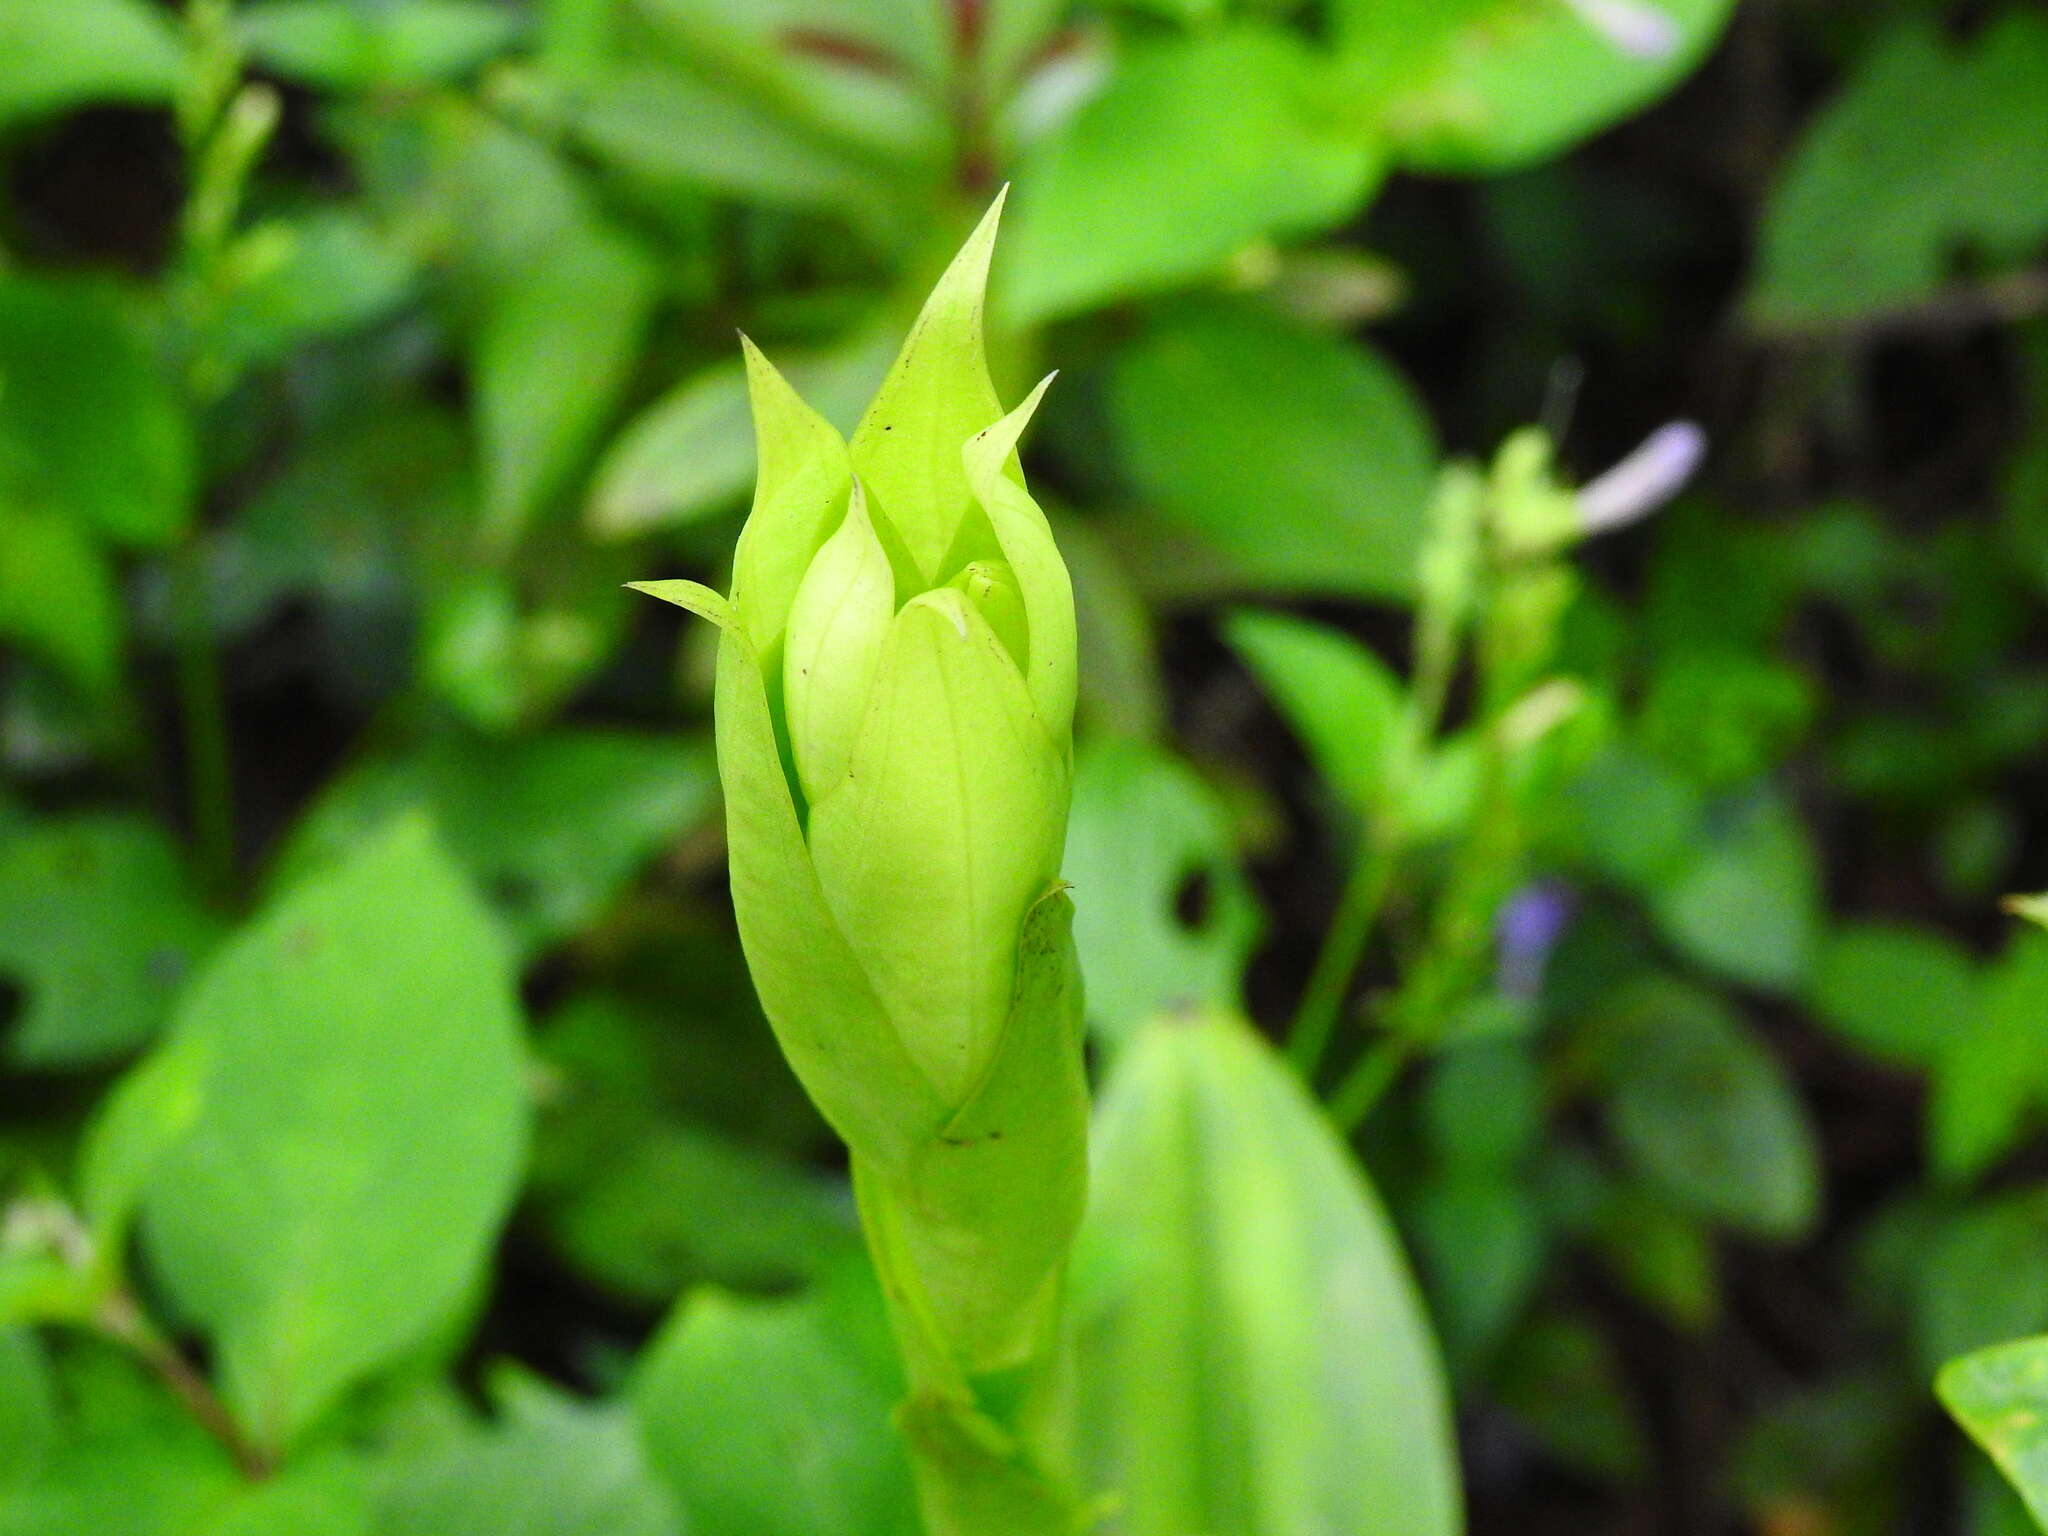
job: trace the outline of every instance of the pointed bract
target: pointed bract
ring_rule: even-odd
[[[858,728],[895,612],[894,583],[889,561],[869,519],[862,488],[856,480],[842,526],[828,539],[803,578],[790,612],[784,652],[784,708],[791,748],[805,795],[814,807],[844,782]]]
[[[742,335],[759,465],[755,498],[735,554],[733,598],[750,639],[766,658],[781,635],[796,591],[813,557],[843,516],[852,478],[846,445],[835,428],[807,404],[753,343]]]

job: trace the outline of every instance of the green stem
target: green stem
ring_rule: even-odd
[[[1358,1130],[1395,1082],[1417,1050],[1417,1041],[1405,1035],[1387,1035],[1374,1043],[1343,1078],[1329,1100],[1327,1112],[1329,1119],[1341,1134],[1348,1137]]]

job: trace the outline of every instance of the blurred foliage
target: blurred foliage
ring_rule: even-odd
[[[657,573],[723,581],[753,466],[736,329],[843,428],[872,392],[937,267],[1002,183],[1013,185],[990,338],[1003,399],[1059,367],[1029,459],[1077,578],[1085,672],[1069,857],[1101,1095],[1093,1212],[1072,1277],[1073,1448],[1124,1536],[1433,1536],[1473,1532],[2019,1532],[2028,1515],[1939,1412],[1942,1403],[2042,1513],[2048,1322],[2048,937],[1998,914],[2000,896],[2041,883],[2040,754],[2048,729],[2048,21],[2010,0],[0,0],[0,1536],[912,1536],[915,1504],[889,1415],[902,1387],[836,1150],[774,1052],[732,935],[708,731],[708,648],[619,589]],[[1656,456],[1600,473],[1677,416],[1705,424],[1707,467],[1665,513]]]

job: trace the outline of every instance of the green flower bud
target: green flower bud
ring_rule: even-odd
[[[992,210],[941,280],[850,444],[805,404],[751,344],[746,354],[759,448],[759,484],[737,551],[730,599],[682,581],[635,584],[722,624],[716,719],[736,916],[763,1006],[805,1087],[853,1151],[865,1205],[886,1202],[877,1260],[914,1280],[925,1365],[970,1375],[1024,1364],[1045,1348],[1055,1283],[1084,1200],[1086,1104],[1068,904],[1058,880],[1070,794],[1077,641],[1071,584],[1044,515],[1027,492],[1014,450],[1047,386],[1005,415],[986,371],[982,301],[999,210]]]

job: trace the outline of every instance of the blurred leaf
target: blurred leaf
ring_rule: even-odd
[[[1634,890],[1653,888],[1676,878],[1693,858],[1705,821],[1704,797],[1696,785],[1649,755],[1617,748],[1601,756],[1586,768],[1565,800],[1566,833],[1579,856],[1598,873]]]
[[[100,815],[42,822],[0,846],[0,971],[27,993],[5,1050],[12,1063],[43,1069],[86,1066],[115,1058],[144,1045],[170,1011],[184,980],[217,937],[217,925],[201,908],[169,839],[153,824],[137,817]]]
[[[520,17],[491,0],[264,0],[239,11],[240,36],[256,62],[287,78],[335,91],[362,91],[423,86],[461,78],[507,47],[520,31]]]
[[[1239,610],[1226,621],[1226,638],[1248,665],[1304,743],[1321,778],[1347,811],[1363,819],[1379,808],[1388,789],[1388,770],[1405,711],[1405,693],[1400,681],[1377,655],[1346,635],[1322,625],[1258,610]]]
[[[603,664],[625,632],[628,616],[621,578],[632,568],[628,550],[599,548],[565,529],[552,529],[549,548],[530,552],[525,581],[451,564],[437,573],[442,584],[428,597],[419,638],[418,670],[432,692],[469,724],[491,734],[541,724]]]
[[[1907,926],[1870,923],[1842,926],[1825,942],[1815,968],[1810,999],[1815,1015],[1854,1045],[1886,1063],[1921,1070],[1933,1069],[1947,1054],[1955,1037],[1972,1029],[1982,1008],[1975,965],[1957,943],[1934,931]]]
[[[1544,1086],[1535,1060],[1526,1042],[1519,1040],[1480,1041],[1444,1051],[1432,1062],[1420,1109],[1431,1150],[1440,1162],[1468,1172],[1505,1173],[1519,1166],[1540,1144],[1545,1121]]]
[[[1678,1327],[1698,1331],[1712,1324],[1720,1307],[1720,1287],[1712,1236],[1697,1218],[1672,1207],[1661,1191],[1630,1187],[1616,1193],[1603,1214],[1594,1238],[1603,1257],[1634,1293]]]
[[[1947,1364],[1937,1380],[1937,1391],[1945,1407],[1997,1465],[2023,1497],[2037,1524],[2048,1529],[2048,1338],[2030,1338],[1999,1345]]]
[[[1459,1530],[1460,1495],[1445,1386],[1420,1303],[1392,1229],[1367,1184],[1295,1078],[1238,1019],[1216,1014],[1155,1022],[1122,1054],[1098,1110],[1092,1207],[1075,1258],[1071,1312],[1080,1355],[1092,1365],[1078,1380],[1077,1444],[1092,1489],[1117,1496],[1129,1531],[1206,1531],[1231,1536],[1316,1530],[1332,1536],[1437,1536]]]
[[[159,7],[137,0],[0,0],[0,54],[9,64],[0,75],[0,129],[33,117],[59,113],[93,102],[161,103],[170,100],[182,81],[185,61],[174,25]]]
[[[1482,1170],[1452,1172],[1427,1180],[1416,1194],[1411,1215],[1422,1269],[1453,1375],[1461,1380],[1490,1360],[1542,1279],[1546,1240],[1541,1216],[1520,1179]]]
[[[1709,829],[1706,840],[1686,867],[1654,894],[1653,909],[1666,938],[1691,960],[1722,976],[1763,990],[1788,991],[1801,985],[1811,965],[1822,915],[1816,854],[1805,826],[1780,798],[1766,794],[1735,806]]]
[[[588,512],[590,528],[601,539],[623,539],[726,510],[747,495],[755,476],[753,429],[743,362],[736,356],[695,375],[646,410],[627,427],[607,451],[595,477]],[[828,350],[777,362],[787,379],[805,400],[844,434],[851,432],[886,374],[900,339],[892,334],[861,334]]]
[[[181,407],[147,340],[113,291],[101,284],[0,274],[0,502],[59,513],[118,543],[159,547],[172,541],[189,522],[194,491],[193,449]]]
[[[1382,597],[1404,595],[1411,587],[1436,456],[1430,427],[1403,378],[1377,355],[1337,338],[1302,330],[1253,305],[1205,301],[1178,306],[1115,356],[1107,397],[1124,466],[1135,489],[1157,512],[1193,537],[1217,567],[1210,584]],[[1155,581],[1171,580],[1172,573],[1146,572]]]
[[[1491,175],[1546,160],[1664,95],[1696,66],[1715,42],[1733,8],[1733,0],[1561,0],[1538,6],[1507,0],[1336,0],[1334,37],[1362,89],[1379,99],[1386,134],[1403,160],[1423,170]]]
[[[416,816],[364,840],[345,866],[307,882],[266,910],[215,956],[183,998],[170,1047],[197,1038],[207,1051],[198,1122],[151,1179],[142,1207],[148,1256],[179,1311],[214,1339],[225,1397],[257,1443],[278,1449],[295,1441],[350,1387],[419,1346],[464,1303],[479,1280],[520,1178],[526,1132],[526,1093],[517,1001],[505,946],[482,907]]]
[[[1997,264],[2023,257],[2048,234],[2048,98],[2039,87],[2048,70],[2048,19],[2028,7],[2012,7],[1968,45],[1950,46],[1929,22],[1912,18],[1863,58],[1843,91],[1816,117],[1790,158],[1763,219],[1759,272],[1749,304],[1758,323],[1783,330],[1831,326],[1908,305],[1937,291],[1959,247]]]
[[[1736,1014],[1714,995],[1670,980],[1652,979],[1623,988],[1600,1021],[1607,1065],[1610,1126],[1622,1152],[1638,1170],[1688,1210],[1773,1240],[1800,1236],[1818,1216],[1821,1194],[1819,1151],[1807,1113],[1781,1066]]]
[[[1336,91],[1307,47],[1278,28],[1248,24],[1138,46],[1117,68],[1107,89],[1058,132],[1029,150],[1017,172],[1015,207],[999,268],[997,300],[1015,323],[1039,321],[1206,277],[1243,247],[1266,237],[1309,233],[1339,223],[1364,199],[1380,170],[1378,156],[1359,132],[1343,123]]]
[[[280,889],[348,856],[368,834],[406,811],[429,811],[445,845],[493,904],[520,950],[528,954],[588,927],[656,850],[708,816],[714,804],[715,776],[708,744],[694,738],[593,730],[564,730],[508,742],[452,734],[433,737],[412,754],[367,762],[336,778],[299,824],[279,857],[274,879]]]
[[[705,1288],[685,1298],[641,1360],[632,1393],[652,1466],[672,1491],[693,1536],[910,1536],[921,1529],[912,1500],[909,1465],[890,1421],[901,1391],[878,1291],[864,1265],[828,1285],[794,1299],[752,1300]]]
[[[84,698],[98,708],[119,694],[123,668],[123,621],[113,571],[80,524],[55,512],[17,509],[0,502],[0,638],[13,640],[59,669]]]
[[[1578,1319],[1558,1317],[1536,1321],[1513,1342],[1496,1372],[1495,1392],[1503,1405],[1566,1464],[1605,1480],[1639,1482],[1649,1470],[1650,1456],[1643,1431],[1606,1340]]]
[[[215,1522],[205,1525],[201,1536],[372,1536],[371,1502],[363,1467],[334,1455],[301,1462],[272,1477],[247,1487]]]
[[[31,1483],[58,1438],[56,1391],[39,1338],[29,1329],[0,1329],[0,1509],[5,1509],[7,1498],[25,1485]]]
[[[1075,938],[1087,980],[1086,1007],[1101,1042],[1120,1048],[1155,1015],[1201,1006],[1238,1007],[1244,968],[1261,924],[1255,901],[1237,861],[1229,816],[1215,794],[1187,764],[1163,749],[1112,738],[1095,738],[1078,755],[1064,876],[1075,888]]]
[[[2002,956],[1983,974],[1978,1012],[1959,1021],[1936,1068],[1928,1119],[1929,1159],[1938,1175],[1954,1181],[1970,1180],[2011,1149],[2025,1128],[2027,1112],[2048,1102],[2048,935],[2029,930],[2017,933]]]
[[[584,1405],[537,1387],[526,1387],[515,1395],[506,1422],[400,1462],[387,1478],[377,1536],[680,1536],[682,1529],[665,1495],[647,1469],[633,1418],[622,1404]]]
[[[378,320],[394,309],[406,295],[415,274],[408,258],[363,217],[351,209],[331,208],[257,228],[247,240],[276,242],[273,261],[233,292],[218,322],[220,343],[237,367],[275,363],[306,341],[342,334]]]
[[[2048,1192],[2038,1187],[1989,1199],[1945,1218],[1930,1232],[1915,1259],[1911,1296],[1916,1362],[1924,1380],[1956,1356],[2048,1327]]]
[[[1895,1381],[1891,1372],[1865,1369],[1790,1394],[1766,1405],[1745,1431],[1734,1458],[1733,1480],[1744,1503],[1766,1521],[1770,1511],[1820,1500],[1836,1508],[1864,1483],[1891,1484],[1897,1457],[1908,1453],[1905,1441],[1917,1430],[1924,1387]]]

